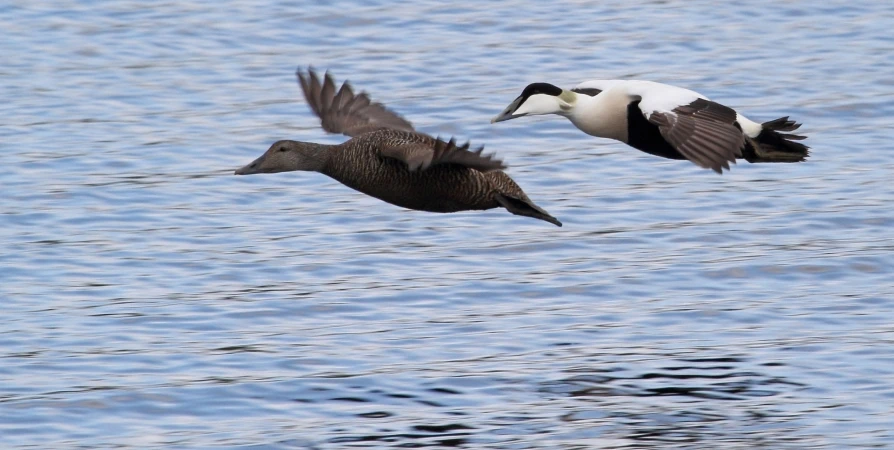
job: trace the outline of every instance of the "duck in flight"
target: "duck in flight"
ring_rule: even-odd
[[[739,158],[753,163],[770,162],[800,162],[807,158],[809,148],[800,142],[805,136],[788,133],[798,129],[801,125],[785,117],[762,123],[753,122],[734,110],[693,91],[657,82],[629,80],[593,80],[582,83],[569,91],[547,83],[535,83],[528,85],[514,101],[491,121],[495,123],[530,115],[555,114],[568,118],[578,129],[593,136],[618,140],[646,153],[670,159],[688,160],[703,168],[709,168],[720,174]]]
[[[356,190],[389,203],[409,209],[442,213],[503,207],[513,214],[537,218],[561,227],[561,222],[533,203],[516,183],[503,170],[506,166],[492,155],[482,153],[483,147],[471,151],[469,143],[459,146],[453,138],[447,141],[415,131],[411,123],[379,103],[372,102],[366,92],[356,94],[346,81],[338,90],[333,79],[327,72],[322,82],[312,68],[305,73],[299,69],[297,76],[305,97],[312,111],[320,118],[322,127],[326,132],[348,135],[351,139],[341,144],[332,145],[286,140],[277,141],[261,156],[249,164],[235,171],[235,175],[244,175],[290,171],[315,171],[326,175]]]

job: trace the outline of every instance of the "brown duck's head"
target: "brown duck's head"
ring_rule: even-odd
[[[289,171],[320,171],[325,164],[326,146],[319,144],[287,140],[281,140],[276,142],[261,156],[249,164],[235,171],[235,175],[248,175],[262,173],[273,173]]]

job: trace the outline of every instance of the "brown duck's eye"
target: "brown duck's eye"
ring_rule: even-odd
[[[280,147],[278,151],[281,152],[285,152],[287,151],[286,147]]]

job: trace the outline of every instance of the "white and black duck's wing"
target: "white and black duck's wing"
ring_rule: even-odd
[[[656,126],[664,139],[685,158],[702,167],[711,169],[719,173],[724,169],[729,169],[729,163],[735,163],[736,158],[741,158],[745,140],[743,130],[737,124],[738,115],[735,110],[710,100],[694,91],[664,84],[640,81],[630,81],[631,93],[640,98],[639,107],[647,121]]]
[[[469,142],[459,146],[453,138],[447,142],[424,135],[415,133],[411,134],[398,132],[385,131],[367,135],[377,140],[376,147],[381,155],[404,162],[408,167],[410,171],[425,170],[433,166],[444,164],[453,164],[463,166],[483,172],[507,168],[502,161],[498,159],[492,154],[483,154],[483,146],[471,151]]]
[[[698,98],[688,104],[675,106],[668,111],[642,109],[645,101],[640,103],[640,107],[648,120],[659,128],[661,134],[667,142],[689,160],[702,167],[711,169],[719,173],[724,169],[729,169],[729,163],[735,163],[736,159],[742,157],[742,150],[745,145],[745,137],[741,129],[736,126],[737,114],[733,109],[703,98]]]
[[[307,102],[313,111],[321,120],[321,126],[326,132],[342,134],[353,137],[372,131],[383,129],[389,129],[403,131],[414,131],[412,124],[396,113],[388,109],[380,103],[372,102],[365,92],[355,94],[349,83],[345,82],[338,90],[331,75],[327,71],[322,82],[313,69],[309,68],[306,74],[300,69],[296,73]]]

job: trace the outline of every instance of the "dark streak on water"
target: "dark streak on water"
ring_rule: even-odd
[[[684,1],[471,3],[307,2],[148,4],[122,1],[0,5],[1,53],[0,198],[0,434],[4,448],[539,448],[574,449],[607,448],[887,448],[894,440],[894,300],[892,94],[894,13],[887,2],[702,4]],[[511,174],[537,202],[566,223],[562,229],[496,211],[439,215],[402,210],[362,196],[319,175],[302,173],[236,178],[231,173],[280,138],[340,142],[322,132],[300,98],[293,70],[306,64],[330,70],[407,116],[422,131],[485,145],[508,160]],[[810,162],[799,165],[739,165],[721,178],[686,163],[658,160],[607,141],[588,138],[559,118],[534,118],[490,126],[488,120],[532,80],[571,85],[588,78],[648,78],[695,88],[762,121],[788,114],[801,121],[814,149]]]

